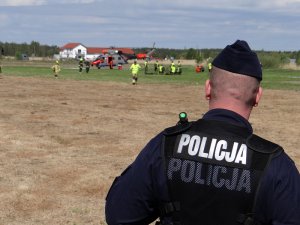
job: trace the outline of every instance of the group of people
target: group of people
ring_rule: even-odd
[[[180,75],[182,72],[182,68],[181,63],[179,60],[176,66],[174,62],[175,61],[171,61],[171,65],[170,63],[169,68],[168,72],[163,64],[159,64],[157,60],[154,65],[154,69],[157,74],[168,75],[177,75],[175,74]]]
[[[178,61],[177,65],[172,61],[169,68],[169,72],[166,71],[164,65],[159,63],[157,60],[154,64],[154,73],[157,74],[162,74],[171,75],[180,74],[182,73],[182,69],[180,61]],[[137,62],[135,59],[133,63],[129,68],[132,74],[132,84],[135,85],[137,84],[138,76],[139,73],[142,68]],[[89,72],[91,65],[90,61],[86,60],[83,59],[85,58],[80,58],[78,63],[79,73],[80,73],[84,72],[83,71],[84,66],[85,68],[86,73],[90,73]],[[56,60],[55,64],[51,67],[55,78],[58,78],[58,76],[61,70],[60,64],[58,60]],[[147,59],[144,64],[144,72],[145,74],[149,74],[149,65]],[[122,67],[117,67],[120,68]]]
[[[84,66],[85,68],[86,73],[89,73],[90,68],[91,64],[90,61],[86,60],[83,59],[85,58],[80,58],[79,61],[78,65],[79,71],[79,73],[82,73]],[[54,65],[51,68],[53,72],[54,77],[57,78],[58,78],[58,76],[61,70],[60,64],[59,60],[56,60]]]
[[[87,73],[89,73],[90,68],[91,64],[89,60],[84,60],[84,58],[80,58],[79,63],[79,73],[82,73],[84,65],[85,67],[86,74]]]
[[[168,70],[166,70],[166,66],[165,68],[164,64],[158,62],[158,59],[154,64],[154,73],[153,72],[149,72],[149,64],[148,60],[145,60],[144,65],[144,74],[161,74],[171,75],[180,74],[182,73],[182,69],[180,61],[179,60],[176,66],[173,60],[172,60]]]
[[[157,225],[194,225],[198,224],[211,225],[300,225],[300,176],[295,164],[281,146],[254,134],[249,118],[253,108],[259,105],[262,94],[262,88],[260,84],[263,78],[261,65],[255,52],[251,50],[247,42],[242,40],[238,40],[232,44],[226,46],[212,62],[209,77],[204,86],[205,97],[208,102],[208,111],[197,121],[189,122],[185,113],[180,114],[180,120],[177,125],[167,128],[155,136],[143,149],[132,163],[113,182],[106,197],[105,213],[107,225],[147,225],[158,219]]]
[[[204,72],[205,70],[204,65],[200,64],[198,64],[197,66],[196,64],[195,71],[197,73]],[[207,64],[208,72],[210,72],[212,68],[212,63],[210,62],[208,63]]]
[[[151,74],[170,75],[176,75],[176,74],[180,75],[182,72],[182,67],[180,62],[179,60],[176,66],[173,60],[169,66],[169,70],[167,72],[164,65],[159,63],[157,59],[155,63],[154,64],[154,74],[153,72],[149,72],[149,64],[148,60],[145,60],[144,65],[144,74],[147,75]],[[130,67],[130,68],[132,75],[132,84],[135,85],[137,84],[138,76],[139,72],[142,68],[137,61],[138,60],[134,60],[133,64]]]

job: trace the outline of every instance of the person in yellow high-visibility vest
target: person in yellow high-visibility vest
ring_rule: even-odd
[[[176,67],[174,62],[172,60],[170,67],[170,74],[173,74],[173,76],[176,72]]]
[[[134,63],[130,66],[130,69],[132,73],[132,83],[133,85],[137,84],[139,69],[140,71],[141,67],[137,62],[135,59]]]
[[[55,78],[58,78],[58,75],[61,70],[58,59],[53,66],[51,68],[53,72]]]
[[[208,64],[208,71],[210,72],[212,68],[212,63],[210,61]]]
[[[160,74],[164,75],[165,73],[165,67],[161,64],[160,63],[158,68],[159,74]]]
[[[158,73],[159,65],[158,60],[156,60],[156,62],[154,64],[154,72],[157,73]]]

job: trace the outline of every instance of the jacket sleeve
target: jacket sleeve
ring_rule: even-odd
[[[107,195],[105,209],[106,221],[109,225],[124,224],[140,224],[138,225],[148,224],[154,221],[158,216],[158,206],[159,198],[167,193],[167,190],[164,191],[158,190],[162,187],[166,187],[163,183],[166,179],[162,169],[161,150],[161,142],[162,134],[160,134],[151,140],[140,153],[132,164],[118,177],[114,181]]]
[[[298,171],[293,161],[283,152],[272,160],[269,167],[268,167],[265,175],[263,178],[259,192],[256,207],[256,216],[259,221],[263,224],[282,225],[300,225],[300,176]]]

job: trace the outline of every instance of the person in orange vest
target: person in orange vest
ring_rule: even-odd
[[[203,65],[197,65],[195,69],[195,70],[197,73],[204,72],[204,68]]]

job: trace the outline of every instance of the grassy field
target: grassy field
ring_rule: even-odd
[[[130,82],[131,77],[128,64],[124,66],[123,70],[118,70],[116,69],[110,70],[106,68],[98,69],[91,67],[90,73],[86,74],[84,70],[81,75],[78,71],[77,65],[67,64],[68,65],[61,64],[62,71],[60,73],[59,79],[86,80],[112,81],[119,82],[123,82],[127,83]],[[262,86],[266,89],[289,90],[300,90],[300,72],[296,70],[278,69],[263,69],[263,79]],[[151,83],[155,84],[162,83],[194,85],[202,83],[207,79],[208,75],[207,71],[200,73],[195,73],[193,66],[183,66],[183,71],[182,75],[171,76],[169,75],[155,75],[157,74],[145,75],[141,70],[139,77],[139,83]],[[11,76],[34,77],[54,78],[50,68],[51,64],[49,66],[41,65],[36,66],[32,65],[26,66],[15,66],[11,65],[3,67],[3,74]],[[149,66],[152,70],[152,65]]]
[[[208,104],[205,98],[203,85],[208,76],[207,72],[196,74],[192,66],[184,65],[183,74],[179,76],[145,75],[141,72],[139,78],[139,85],[131,86],[131,75],[127,64],[122,71],[92,68],[89,74],[79,74],[76,63],[62,63],[62,70],[58,79],[54,79],[51,69],[52,62],[3,62],[3,71],[0,75],[0,144],[0,225],[62,225],[105,225],[105,198],[113,181],[136,157],[148,141],[164,129],[177,123],[179,112],[186,111],[191,121],[199,119],[207,110]],[[300,168],[299,138],[300,134],[300,72],[291,70],[264,70],[264,80],[262,84],[265,90],[259,106],[254,108],[250,121],[256,134],[281,145],[289,156],[294,160],[298,169]]]

